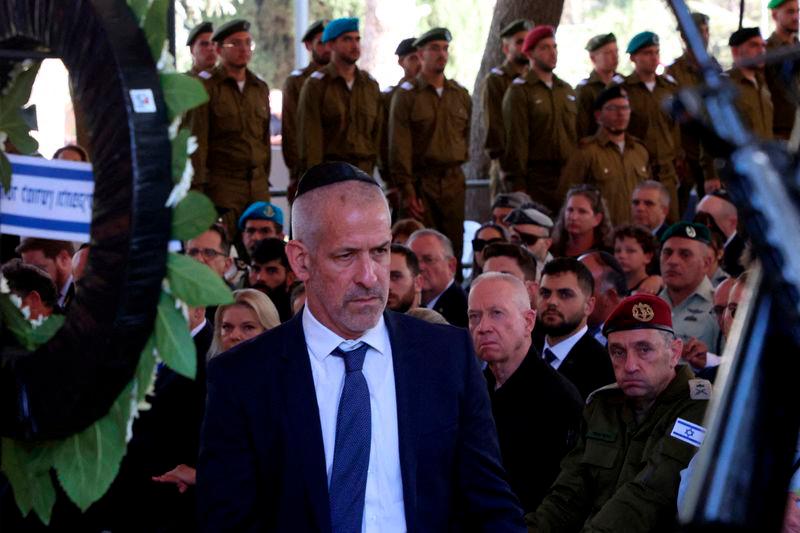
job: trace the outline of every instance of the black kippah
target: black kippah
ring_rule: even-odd
[[[295,199],[308,192],[315,189],[347,181],[358,181],[379,187],[379,184],[368,174],[349,163],[336,161],[338,162],[326,162],[314,166],[304,173],[299,182]]]
[[[729,39],[729,46],[738,46],[744,43],[750,39],[754,37],[761,37],[760,30],[758,27],[751,27],[749,28],[742,28],[738,30],[731,35]]]

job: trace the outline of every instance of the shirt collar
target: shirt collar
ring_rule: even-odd
[[[734,231],[728,238],[724,244],[725,249],[733,240],[736,236],[737,235],[737,231]]]
[[[713,302],[714,289],[708,276],[704,276],[700,284],[695,289],[682,303],[682,305],[688,302],[696,296],[708,302]],[[659,294],[660,297],[668,302],[673,309],[675,307],[669,295],[668,288],[665,286]]]
[[[70,275],[65,284],[61,288],[59,292],[59,296],[58,301],[59,305],[63,305],[65,301],[68,294],[70,288],[73,284],[74,280],[73,275]]]
[[[377,324],[372,328],[366,330],[362,336],[354,340],[347,340],[332,331],[317,320],[311,312],[307,304],[303,309],[302,324],[307,346],[312,356],[321,362],[342,343],[355,344],[359,342],[365,343],[378,352],[382,354],[388,353],[389,336],[383,315],[381,315]]]
[[[208,321],[204,318],[202,322],[197,326],[193,329],[191,330],[190,334],[193,339],[206,325]]]
[[[554,346],[550,345],[546,337],[543,350],[550,349],[559,361],[563,361],[572,349],[588,330],[588,326],[584,324],[584,326],[571,335]]]
[[[428,309],[433,309],[436,304],[440,298],[453,284],[455,280],[453,279],[452,279],[445,289],[440,293],[433,298],[425,307],[430,308]]]

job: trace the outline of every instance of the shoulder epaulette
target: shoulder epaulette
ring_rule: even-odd
[[[290,76],[298,76],[302,75],[303,71],[304,70],[298,69],[294,69],[290,74]]]
[[[212,76],[212,74],[207,71],[203,70],[197,73],[197,76],[201,78],[206,80],[211,78]]]
[[[514,79],[512,83],[515,84],[521,85],[526,83],[526,82],[525,78],[521,77],[518,77]]]
[[[618,74],[616,74],[612,77],[612,81],[613,81],[620,84],[624,82],[626,80],[625,79],[622,75]]]
[[[675,85],[679,84],[678,83],[677,81],[672,75],[665,73],[663,76],[665,80]]]
[[[319,70],[314,72],[309,76],[312,78],[320,80],[324,78],[326,74],[322,71]]]
[[[493,67],[490,72],[493,74],[501,76],[504,75],[504,71],[499,67]]]
[[[576,100],[576,96],[573,94],[567,94],[567,99],[571,101],[575,101]]]
[[[595,396],[599,394],[604,394],[607,392],[614,390],[620,390],[618,383],[613,383],[602,387],[590,393],[586,400],[586,405],[589,405]]]
[[[409,81],[405,81],[399,86],[403,89],[407,91],[413,90],[414,89],[414,85],[410,82]]]
[[[579,82],[578,82],[577,86],[583,86],[587,84],[588,84],[589,80],[590,79],[587,78],[583,79]]]
[[[395,88],[396,87],[391,85],[387,87],[381,91],[385,94],[388,94],[392,92]]]
[[[710,381],[703,379],[695,378],[688,381],[690,393],[690,398],[693,400],[711,400],[712,386]]]

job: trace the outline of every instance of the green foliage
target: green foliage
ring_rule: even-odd
[[[186,196],[177,205],[173,210],[172,227],[172,237],[179,240],[190,240],[209,228],[213,223],[217,216],[216,210],[212,202],[204,195],[195,191],[189,191]]]
[[[64,321],[64,315],[52,315],[46,319],[40,326],[35,328],[24,316],[20,309],[13,303],[8,294],[0,294],[0,313],[7,328],[11,331],[24,349],[32,351],[45,342],[60,328]]]
[[[165,101],[167,106],[168,118],[170,122],[187,111],[204,103],[208,100],[208,95],[200,81],[195,78],[183,74],[175,73],[161,73],[160,79]]]
[[[10,189],[11,181],[11,173],[12,171],[10,162],[4,152],[0,149],[0,186],[4,191],[8,191]]]
[[[143,18],[143,22],[140,17],[140,24],[144,31],[153,58],[156,63],[159,61],[167,38],[167,10],[170,4],[169,0],[153,0]]]
[[[166,365],[179,374],[194,380],[196,373],[196,350],[190,334],[187,322],[176,305],[175,299],[163,291],[158,304],[155,328],[155,344],[159,355]]]
[[[167,274],[172,293],[178,298],[191,306],[202,306],[221,305],[233,303],[233,297],[230,289],[219,276],[204,264],[184,255],[169,253],[167,261]]]
[[[53,452],[53,463],[61,486],[73,502],[83,511],[96,501],[107,491],[117,474],[122,459],[125,454],[127,429],[130,421],[133,396],[132,397],[132,383],[125,387],[112,406],[108,414],[86,429],[59,442]]]
[[[0,129],[16,147],[21,154],[29,154],[35,152],[38,148],[38,142],[30,136],[28,127],[21,114],[21,110],[30,97],[33,85],[41,63],[37,61],[26,68],[25,63],[16,65],[11,77],[10,85],[5,88],[5,94],[0,94]],[[11,168],[10,163],[3,153],[3,146],[0,146],[0,183],[4,190],[9,190],[11,185]]]
[[[53,460],[53,446],[48,443],[39,443],[33,444],[23,443],[3,437],[0,441],[2,453],[0,466],[7,477],[13,489],[15,501],[23,516],[27,516],[32,509],[45,525],[49,524],[52,510],[56,497],[55,490],[50,473]]]
[[[183,173],[187,163],[187,142],[192,132],[187,128],[183,128],[178,131],[176,136],[171,142],[172,166],[172,171],[173,182],[177,183],[180,179]]]
[[[149,386],[153,378],[153,373],[156,365],[155,350],[155,335],[151,334],[144,348],[141,353],[138,365],[137,365],[135,377],[137,385],[136,396],[136,402],[143,402],[148,392]]]
[[[150,6],[151,0],[127,0],[127,3],[134,15],[136,19],[138,24],[141,26],[144,21],[146,15]]]

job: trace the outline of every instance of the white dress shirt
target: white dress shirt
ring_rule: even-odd
[[[302,317],[303,328],[308,350],[320,419],[326,465],[327,478],[329,485],[332,472],[339,401],[344,386],[345,370],[344,359],[330,354],[333,350],[341,345],[346,351],[362,341],[369,345],[362,369],[370,392],[371,438],[362,533],[406,532],[402,479],[400,463],[396,395],[391,344],[383,315],[375,327],[366,331],[363,336],[355,340],[346,340],[321,324],[305,305]]]
[[[570,336],[555,345],[550,345],[546,336],[543,351],[543,355],[547,349],[552,351],[556,358],[551,364],[554,369],[558,369],[572,349],[588,330],[588,326],[585,325]]]

